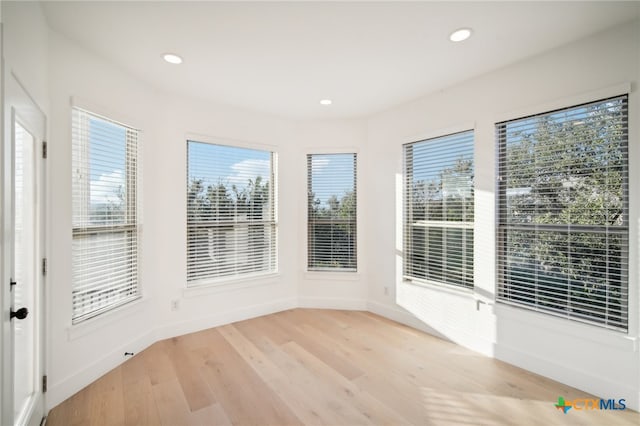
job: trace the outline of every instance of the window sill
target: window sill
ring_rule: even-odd
[[[92,334],[98,330],[121,320],[139,313],[141,309],[145,308],[149,305],[151,298],[144,296],[97,316],[67,327],[67,337],[68,341],[72,341],[87,335]]]
[[[549,334],[556,334],[565,335],[569,338],[579,338],[589,340],[601,345],[621,349],[627,351],[638,352],[639,339],[622,330],[608,329],[597,325],[549,314],[544,312],[536,311],[498,301],[495,306],[496,315],[507,321],[523,323],[527,325],[533,325],[538,329],[543,330]]]
[[[343,281],[358,281],[361,279],[361,275],[358,271],[326,270],[306,270],[304,274],[304,280],[320,280]]]
[[[402,283],[419,287],[428,288],[437,291],[444,292],[452,294],[469,296],[475,299],[479,299],[478,298],[475,293],[473,288],[470,288],[443,283],[427,280],[416,280],[407,278],[403,278]]]
[[[205,295],[259,286],[276,284],[282,275],[277,272],[272,273],[261,274],[239,277],[214,280],[204,280],[197,282],[200,284],[189,287],[183,288],[182,292],[183,298],[193,298]]]

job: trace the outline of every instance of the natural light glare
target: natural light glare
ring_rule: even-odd
[[[320,99],[320,104],[326,106],[330,105],[332,104],[332,100],[328,99],[322,99],[321,101]]]

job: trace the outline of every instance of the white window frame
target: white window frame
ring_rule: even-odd
[[[357,152],[315,152],[306,155],[307,175],[307,261],[306,263],[307,271],[314,272],[334,272],[357,273],[358,269],[358,193],[357,189],[358,185],[357,179],[358,173],[358,156]],[[352,172],[353,178],[353,192],[355,199],[355,209],[353,217],[348,219],[339,219],[335,218],[327,219],[321,219],[313,217],[311,204],[313,201],[311,197],[313,193],[312,168],[312,161],[315,156],[322,156],[326,157],[335,156],[344,156],[346,155],[353,156],[353,168]],[[312,265],[315,251],[315,247],[312,238],[312,229],[315,224],[340,225],[351,225],[353,230],[353,244],[352,253],[353,267],[331,266],[322,266]]]
[[[186,233],[185,237],[186,259],[185,271],[186,277],[183,293],[184,297],[196,297],[217,290],[224,291],[226,287],[239,288],[249,287],[271,283],[271,278],[279,274],[278,257],[279,246],[278,241],[279,230],[278,217],[278,181],[277,177],[278,163],[278,155],[274,146],[250,142],[216,138],[200,134],[187,134],[185,138],[186,142],[186,176],[187,184],[185,196],[186,202],[185,208],[186,216],[185,223]],[[212,274],[208,276],[193,278],[189,278],[189,229],[188,194],[190,174],[189,159],[189,142],[210,145],[216,145],[231,149],[233,148],[266,152],[270,154],[270,189],[272,220],[259,222],[273,227],[271,245],[272,258],[269,263],[270,269],[264,271],[218,275]]]
[[[623,278],[626,282],[626,305],[623,309],[626,316],[626,324],[619,326],[603,323],[576,315],[551,310],[512,300],[505,295],[505,278],[504,243],[509,226],[504,217],[503,203],[505,203],[506,189],[503,174],[503,163],[501,155],[504,143],[499,134],[499,126],[515,121],[530,117],[541,116],[551,113],[559,113],[590,104],[595,104],[612,99],[626,97],[627,127],[629,133],[632,119],[630,114],[631,104],[630,88],[627,83],[616,86],[588,93],[567,100],[552,102],[535,109],[529,109],[500,117],[495,120],[496,138],[496,164],[498,176],[497,180],[496,197],[497,201],[496,220],[496,300],[501,304],[510,306],[517,309],[523,309],[548,316],[548,318],[557,318],[595,326],[607,330],[630,332],[634,325],[632,321],[632,290],[630,286],[630,248],[626,247],[626,263],[623,267]],[[626,236],[627,247],[632,242],[629,219],[631,202],[629,189],[630,157],[631,144],[628,136],[627,142],[624,148],[627,153],[624,183],[624,207],[625,225],[611,232],[613,234]],[[574,232],[579,233],[581,228],[588,228],[589,232],[598,232],[599,226],[561,225],[551,225],[536,225],[537,230],[553,232]],[[522,229],[527,228],[520,225]]]
[[[412,150],[415,145],[425,143],[433,143],[470,134],[471,138],[471,147],[470,158],[472,162],[472,170],[475,170],[475,130],[466,126],[462,128],[452,128],[437,134],[431,134],[425,138],[416,139],[403,145],[403,219],[402,224],[403,246],[403,273],[402,278],[404,282],[420,285],[433,285],[452,289],[456,291],[471,292],[474,288],[474,263],[475,259],[473,242],[470,251],[465,257],[461,266],[469,274],[464,274],[467,279],[460,282],[456,281],[420,277],[410,271],[416,266],[411,264],[410,258],[414,249],[412,241],[412,228],[417,227],[428,229],[435,228],[444,230],[451,229],[459,229],[465,231],[471,231],[471,235],[474,235],[475,219],[470,221],[428,220],[413,220],[412,199],[410,185],[413,181],[414,167]],[[429,250],[425,251],[425,268],[429,261]],[[471,188],[474,192],[473,203],[475,207],[475,185],[472,181]],[[444,265],[446,261],[444,251],[440,256]],[[465,238],[463,233],[462,244],[466,246]],[[410,154],[412,158],[410,165],[408,159]]]
[[[89,180],[83,173],[90,169],[89,158],[89,140],[81,140],[76,133],[75,126],[86,126],[91,118],[107,122],[125,130],[125,160],[126,204],[124,216],[125,223],[118,223],[98,225],[72,225],[72,238],[74,242],[91,236],[111,234],[126,234],[126,252],[120,256],[128,257],[130,263],[127,268],[131,277],[131,282],[125,291],[109,303],[89,303],[89,309],[79,310],[82,297],[77,298],[79,293],[76,289],[77,282],[72,281],[71,324],[76,326],[101,315],[118,309],[142,298],[142,291],[140,281],[140,211],[141,161],[139,156],[142,140],[142,132],[137,128],[95,111],[99,109],[73,99],[72,105],[72,176],[74,191],[72,191],[72,223],[89,221],[88,213],[82,211],[89,206]],[[81,278],[84,272],[77,271]],[[81,259],[73,258],[72,263]]]

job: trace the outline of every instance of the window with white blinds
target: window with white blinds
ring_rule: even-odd
[[[275,190],[275,166],[276,156],[273,152],[192,141],[187,141],[187,282],[190,287],[207,284],[219,280],[276,272],[276,251],[277,234]]]
[[[451,285],[466,288],[473,288],[474,224],[474,143],[473,130],[458,133],[412,143],[404,145],[404,279],[413,282],[424,282]]]
[[[356,163],[357,157],[355,153],[345,154],[313,154],[307,155],[308,182],[308,270],[328,270],[357,271],[357,216]]]
[[[503,302],[571,319],[596,324],[607,328],[627,330],[628,296],[628,123],[627,95],[497,124],[499,177],[498,192],[498,299]]]
[[[72,113],[72,274],[72,322],[77,323],[134,300],[140,297],[138,277],[138,239],[137,192],[138,160],[137,156],[139,131],[106,118],[78,108],[73,108]]]

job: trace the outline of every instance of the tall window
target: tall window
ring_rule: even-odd
[[[570,108],[497,124],[499,156],[498,255],[498,298],[504,302],[568,318],[597,324],[609,328],[627,330],[628,274],[628,211],[627,96],[622,96]]]
[[[357,231],[356,159],[356,154],[312,154],[307,156],[308,178],[308,270],[332,270],[355,271],[357,267],[357,249],[356,245]]]
[[[473,131],[467,131],[408,144],[404,146],[405,197],[404,214],[404,279],[416,282],[428,282],[473,288],[474,198]]]
[[[76,323],[104,312],[140,297],[138,278],[138,219],[137,214],[138,130],[129,127],[75,107],[72,113],[72,222],[73,229],[72,262],[72,322]]]
[[[266,151],[188,141],[187,218],[187,276],[188,286],[196,286],[220,279],[276,272],[276,214],[274,174],[276,154]]]

